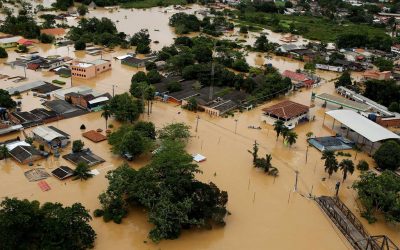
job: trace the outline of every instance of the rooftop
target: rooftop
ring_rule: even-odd
[[[280,119],[288,120],[301,115],[308,112],[309,111],[309,107],[304,105],[287,100],[263,109],[263,110],[265,114],[272,115]]]
[[[333,110],[325,112],[327,114],[344,125],[348,127],[365,138],[372,142],[376,142],[389,139],[400,139],[400,136],[396,134],[374,122],[368,119],[354,111],[350,110]]]

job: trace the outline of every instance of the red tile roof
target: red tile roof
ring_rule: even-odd
[[[22,38],[16,42],[21,45],[32,45],[34,42],[32,40],[24,39],[26,38]]]
[[[282,75],[285,77],[287,77],[291,79],[292,80],[300,82],[307,80],[308,80],[308,77],[306,75],[299,73],[288,70],[285,70]]]
[[[308,112],[309,111],[309,107],[301,104],[290,101],[287,100],[263,109],[264,113],[268,114],[281,119],[288,120]]]
[[[65,33],[65,29],[61,28],[52,28],[48,29],[44,29],[40,30],[40,31],[41,34],[45,34],[49,35],[56,36],[64,35]]]
[[[88,131],[82,134],[82,136],[92,141],[97,143],[98,142],[106,140],[107,138],[106,136],[94,130],[89,130],[91,131]]]

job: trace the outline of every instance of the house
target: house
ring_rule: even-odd
[[[309,107],[292,101],[287,100],[271,106],[263,109],[263,113],[261,117],[261,120],[271,125],[272,125],[278,120],[283,121],[285,126],[290,127],[294,127],[299,123],[308,119],[309,119]]]
[[[98,109],[105,105],[111,99],[111,95],[109,93],[99,94],[95,92],[84,93],[80,93],[72,92],[65,95],[65,100],[73,105],[81,107],[85,109],[91,110]]]
[[[73,176],[74,172],[72,169],[66,166],[60,166],[51,172],[53,176],[59,179],[60,180],[64,180],[72,176]]]
[[[363,79],[366,80],[390,80],[392,75],[390,71],[385,71],[381,72],[374,70],[368,70],[363,73]]]
[[[56,113],[63,118],[69,118],[74,117],[88,113],[87,112],[87,111],[74,106],[64,100],[51,100],[53,101],[48,101],[43,103],[44,107],[45,106]]]
[[[32,130],[33,135],[34,139],[40,142],[48,145],[52,147],[63,147],[67,146],[70,141],[70,135],[52,126],[40,126]]]
[[[43,156],[41,152],[29,144],[24,141],[20,141],[19,140],[11,142],[5,145],[7,148],[10,156],[20,163],[24,164],[33,162],[42,158],[43,158]]]
[[[18,45],[30,46],[33,45],[34,41],[28,39],[22,38],[17,41]]]
[[[298,40],[298,36],[297,36],[290,34],[286,36],[282,36],[280,39],[280,41],[287,43],[297,42]]]
[[[54,36],[56,38],[60,38],[64,36],[65,34],[65,29],[61,28],[51,28],[47,29],[42,29],[40,30],[40,34],[44,34]]]
[[[295,71],[285,70],[282,74],[282,76],[291,79],[292,83],[298,88],[305,87],[311,87],[315,82],[315,81],[306,75],[301,73],[293,72]]]
[[[84,79],[89,79],[94,77],[101,73],[106,71],[111,70],[111,61],[107,60],[100,59],[90,62],[85,62],[73,61],[71,67],[71,71],[72,77]]]
[[[23,37],[17,36],[13,36],[15,37],[9,37],[1,38],[0,41],[0,47],[4,48],[8,48],[17,47],[18,43],[18,41]]]
[[[279,52],[285,54],[295,50],[304,49],[305,49],[305,47],[300,45],[290,44],[285,44],[281,45],[281,46],[277,48],[277,52]]]
[[[308,49],[295,49],[297,50],[293,50],[289,53],[292,55],[296,58],[300,59],[306,62],[310,62],[312,61],[317,57],[317,53],[315,51]]]
[[[133,67],[140,68],[145,67],[145,63],[148,61],[145,59],[140,59],[135,57],[129,56],[122,59],[121,60],[121,64],[122,64]]]
[[[391,46],[391,52],[396,54],[400,54],[400,44],[393,44],[395,45]]]
[[[65,98],[68,93],[72,93],[87,94],[94,92],[93,91],[90,87],[84,86],[78,86],[74,87],[66,88],[61,89],[51,92],[51,95],[56,98],[61,100],[65,100]]]
[[[63,156],[63,158],[69,161],[75,165],[77,165],[81,162],[88,163],[86,164],[90,167],[105,162],[105,160],[91,152],[91,150],[89,149],[84,149],[84,150],[77,152],[73,152],[69,154]]]

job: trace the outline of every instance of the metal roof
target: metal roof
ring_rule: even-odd
[[[367,104],[354,101],[344,98],[345,97],[331,95],[326,93],[321,93],[323,94],[316,95],[316,99],[317,98],[330,102],[349,108],[354,109],[358,111],[366,111],[370,109],[371,107],[368,105]]]
[[[92,104],[108,101],[109,99],[109,98],[105,96],[101,96],[101,97],[96,98],[87,102],[90,104]]]
[[[31,131],[37,136],[48,142],[50,142],[55,139],[61,137],[65,137],[65,135],[61,134],[54,130],[48,127],[44,126],[39,126],[41,127],[37,127]]]
[[[348,127],[365,138],[372,142],[376,142],[389,139],[400,139],[400,136],[372,121],[354,111],[350,110],[332,110],[325,113],[337,120],[344,125]]]
[[[32,89],[35,88],[39,87],[43,85],[46,85],[46,82],[42,81],[37,81],[33,82],[22,85],[15,87],[6,88],[6,89],[9,93],[11,95],[15,94],[17,92],[21,93]]]

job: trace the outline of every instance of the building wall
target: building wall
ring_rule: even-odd
[[[96,69],[95,65],[94,65],[87,67],[81,67],[72,65],[71,68],[71,73],[73,77],[84,79],[88,79],[92,78],[96,76]]]
[[[208,114],[212,116],[220,116],[220,111],[215,109],[204,106],[200,106],[205,109],[203,110]]]
[[[70,101],[72,105],[84,107],[82,108],[88,108],[88,103],[83,96],[78,96],[72,95],[74,96],[66,95],[66,100]]]
[[[284,122],[284,125],[288,125],[291,124],[296,125],[300,122],[298,121],[309,116],[309,113],[307,113],[305,114],[300,116]],[[263,114],[262,113],[261,120],[262,121],[268,124],[273,125],[277,119],[273,117]]]
[[[400,126],[400,119],[383,119],[380,117],[378,117],[376,123],[377,123],[382,126],[385,127],[396,127]]]
[[[9,43],[0,43],[0,47],[5,48],[10,48],[15,47],[19,44],[16,42],[13,42]]]
[[[105,71],[106,71],[110,70],[112,66],[111,67],[111,63],[112,62],[108,61],[102,64],[96,65],[95,64],[96,73],[95,71],[96,75]]]

